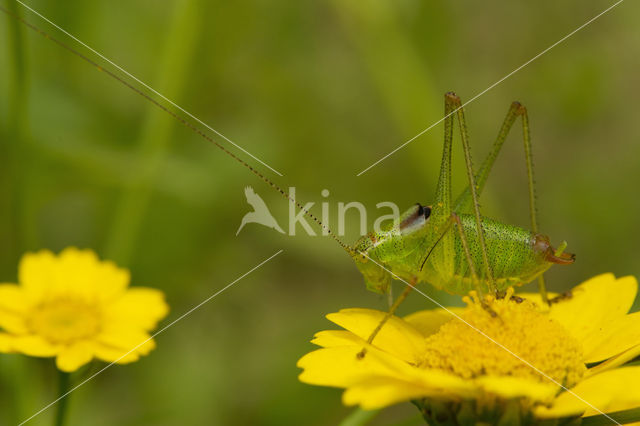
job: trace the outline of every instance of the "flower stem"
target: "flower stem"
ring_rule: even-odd
[[[381,410],[365,410],[357,408],[350,413],[347,417],[343,419],[339,426],[362,426],[368,424],[372,420],[379,414]]]
[[[65,372],[59,371],[59,387],[58,396],[60,399],[58,403],[57,408],[54,425],[57,426],[63,426],[65,423],[68,406],[69,396],[63,396],[67,394],[70,388],[70,374]]]

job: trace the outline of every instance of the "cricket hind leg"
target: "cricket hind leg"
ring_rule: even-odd
[[[471,197],[473,210],[477,229],[478,241],[482,255],[483,265],[485,272],[485,277],[487,281],[489,289],[492,293],[496,293],[496,289],[485,240],[484,235],[484,229],[482,225],[482,218],[480,212],[480,205],[478,199],[478,186],[476,185],[471,156],[468,133],[462,103],[459,97],[453,92],[450,92],[445,95],[445,101],[457,114],[460,131],[462,146],[465,159],[465,163],[469,185],[468,189]]]
[[[532,233],[538,233],[537,206],[535,186],[533,159],[530,136],[528,116],[526,108],[522,105],[514,102],[517,106],[517,114],[522,117],[523,135],[523,139],[528,180],[529,204],[530,211],[531,229]],[[539,290],[543,303],[551,304],[546,291],[546,286],[543,273],[538,278],[538,284]]]
[[[489,175],[496,160],[513,125],[519,116],[520,116],[527,110],[518,102],[513,102],[509,109],[491,149],[482,163],[475,177],[478,196],[482,193]],[[472,200],[469,186],[462,191],[462,192],[457,198],[454,204],[454,211],[461,213],[467,213],[472,211]]]
[[[476,176],[477,193],[481,193],[494,163],[511,129],[518,117],[522,117],[523,141],[526,165],[527,169],[529,204],[531,227],[531,232],[538,233],[537,211],[533,159],[529,126],[528,116],[526,107],[517,101],[512,103],[509,109],[494,143],[492,149],[483,162]],[[463,191],[454,204],[455,211],[462,212],[470,210],[472,201],[472,193],[469,187]],[[539,291],[544,302],[549,303],[544,280],[544,276],[540,275],[538,279],[539,285]]]

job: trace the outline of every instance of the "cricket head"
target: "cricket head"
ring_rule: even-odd
[[[381,262],[379,250],[380,245],[384,244],[385,236],[383,232],[372,232],[358,239],[354,246],[354,250],[351,255],[355,262],[358,269],[363,276],[368,290],[381,294],[385,294],[389,289],[391,280],[391,276],[386,270],[386,266]]]
[[[359,270],[363,276],[368,290],[378,293],[386,293],[389,288],[392,276],[391,271],[399,273],[407,256],[415,251],[422,241],[419,237],[422,235],[431,213],[431,207],[416,204],[403,213],[396,222],[386,228],[376,232],[372,232],[361,238],[356,242],[352,256]]]
[[[361,251],[358,253],[354,253],[353,256],[357,267],[364,279],[367,289],[370,291],[381,294],[386,294],[389,290],[392,276],[386,269],[385,265],[381,263],[375,251],[365,252]],[[361,240],[368,237],[364,236]]]

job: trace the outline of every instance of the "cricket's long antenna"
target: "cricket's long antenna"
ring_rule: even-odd
[[[59,40],[53,37],[43,30],[19,16],[7,10],[4,6],[0,5],[0,10],[8,16],[17,20],[21,23],[35,32],[52,41],[58,45],[122,84],[147,100],[171,116],[183,125],[214,145],[226,154],[235,160],[255,175],[261,180],[279,193],[293,204],[311,219],[345,250],[350,256],[356,253],[352,247],[342,242],[331,230],[331,229],[301,204],[293,198],[283,189],[264,175],[259,171],[230,151],[224,146],[202,131],[195,125],[160,103],[144,92],[113,72],[103,67],[93,60]]]

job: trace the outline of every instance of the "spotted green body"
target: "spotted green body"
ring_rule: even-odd
[[[537,232],[532,164],[526,110],[519,103],[513,103],[490,153],[482,164],[477,174],[473,173],[463,112],[460,100],[455,94],[445,94],[445,137],[442,161],[434,206],[417,205],[409,209],[394,223],[379,231],[368,234],[356,243],[352,254],[369,289],[376,292],[387,292],[392,278],[400,279],[413,285],[425,282],[450,293],[463,295],[472,290],[501,292],[511,286],[523,285],[540,276],[542,293],[544,285],[541,276],[552,264],[568,264],[573,262],[573,255],[555,253],[547,237]],[[529,185],[532,231],[480,216],[478,199],[494,162],[513,123],[518,116],[522,116]],[[453,116],[457,111],[469,183],[454,204],[451,200],[451,151],[453,135]]]
[[[436,225],[431,226],[428,218],[423,220],[414,218],[413,229],[398,223],[386,230],[365,236],[356,245],[357,250],[368,255],[358,260],[358,266],[364,277],[368,288],[377,292],[386,292],[394,275],[410,283],[425,282],[451,293],[463,295],[480,287],[484,291],[489,291],[489,285],[484,268],[475,267],[479,283],[474,281],[459,234],[449,231],[451,238],[442,240],[433,250],[426,260],[427,255],[438,239],[440,229]],[[489,263],[493,274],[493,282],[498,292],[510,287],[530,282],[550,267],[554,262],[547,260],[547,245],[544,237],[522,228],[483,218],[483,225]],[[464,214],[459,216],[466,236],[470,254],[474,265],[482,265],[482,254],[478,239],[475,220],[472,215]],[[415,216],[420,207],[416,206],[402,216]]]

